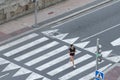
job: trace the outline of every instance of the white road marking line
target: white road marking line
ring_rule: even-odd
[[[22,68],[18,70],[13,76],[14,77],[27,74],[33,72],[24,68]]]
[[[34,73],[32,73],[28,76],[26,80],[35,80],[41,78],[43,78],[43,76],[33,72]]]
[[[69,58],[68,54],[64,54],[66,55],[60,56],[60,57],[53,60],[49,62],[38,67],[36,69],[40,71],[44,70],[56,64],[62,62],[60,61],[64,61],[64,60]],[[77,54],[81,51],[77,51],[76,54]]]
[[[92,46],[92,47],[85,48],[85,50],[91,52],[91,53],[95,53],[97,49],[97,47],[96,46]]]
[[[54,29],[56,30],[51,30],[43,31],[42,33],[46,35],[49,35],[54,33],[58,31],[58,29]]]
[[[57,54],[62,52],[67,49],[69,48],[67,46],[63,46],[61,47],[56,49],[46,54],[36,58],[26,63],[25,64],[25,65],[30,66],[34,65],[40,62],[41,61],[46,59]]]
[[[41,80],[51,80],[45,77]]]
[[[55,69],[48,72],[47,74],[48,74],[52,76],[53,76],[71,67],[69,64],[69,62],[67,63],[66,64]],[[75,64],[77,64],[88,59],[92,57],[92,56],[87,54],[85,55],[84,55],[77,59],[75,59]]]
[[[83,42],[74,44],[76,46],[83,49],[84,48],[91,42],[89,41],[85,41],[87,42]]]
[[[8,57],[9,57],[18,53],[24,50],[36,45],[41,43],[49,39],[45,37],[44,37],[42,38],[41,38],[30,43],[26,44],[22,46],[12,50],[6,53],[3,54]]]
[[[10,62],[2,58],[0,58],[0,65],[1,65],[5,64],[10,63]]]
[[[120,24],[118,24],[114,26],[101,31],[95,34],[85,38],[80,41],[83,41],[88,40],[88,39],[96,36],[108,31],[120,26]]]
[[[109,51],[102,51],[101,55],[102,53],[102,57],[107,57],[111,54],[112,50],[107,50]]]
[[[96,46],[92,46],[92,47],[85,48],[85,50],[90,52],[96,54],[97,47]],[[108,50],[106,51],[102,51],[101,53],[103,58],[104,56],[105,58],[109,56],[112,51],[113,50]]]
[[[93,78],[94,76],[95,78],[95,71],[91,73],[85,76],[84,76],[78,80],[89,80]],[[99,71],[103,71],[111,66],[113,64],[109,64],[99,69]]]
[[[73,18],[65,22],[58,25],[51,27],[54,28],[55,28],[67,23],[71,22],[76,19],[83,17],[90,14],[100,10],[106,7],[108,7],[120,1],[118,0],[114,2],[99,8],[94,10],[90,11],[87,13],[75,18]],[[70,16],[74,16],[74,15],[82,12],[92,8],[96,6],[104,3],[109,1],[111,0],[105,0],[105,1],[100,3],[96,5],[94,5],[92,6],[77,12],[70,15],[62,18],[56,21],[52,22],[48,24],[47,25],[51,24],[55,22],[59,22],[60,20],[64,20],[65,18],[69,18]],[[45,26],[44,24],[43,28]]]
[[[79,74],[80,73],[81,73],[95,66],[96,64],[96,60],[95,60],[91,62],[77,69],[76,69],[73,71],[59,78],[61,80],[67,80]]]
[[[63,41],[67,43],[72,44],[79,39],[79,37],[75,37],[77,38],[74,38],[62,40]]]
[[[114,62],[118,63],[120,60],[120,56],[119,55],[117,56],[109,57],[105,58],[107,59]]]
[[[59,44],[59,43],[55,41],[53,42],[52,42],[41,47],[29,52],[18,57],[14,58],[14,60],[19,61],[21,61],[34,55],[38,54],[43,51],[48,49]]]
[[[112,45],[115,46],[119,46],[120,44],[120,38],[117,39],[111,42]]]
[[[22,42],[26,41],[35,37],[39,35],[35,33],[31,33],[33,34],[30,34],[21,38],[11,42],[0,47],[0,51],[4,50],[8,48],[16,45]]]
[[[11,63],[6,67],[4,67],[6,68],[1,71],[3,72],[13,70],[21,68],[21,67],[13,63]]]
[[[60,40],[62,40],[70,33],[62,33],[64,34],[60,34],[56,36],[51,36],[54,38],[56,38]]]

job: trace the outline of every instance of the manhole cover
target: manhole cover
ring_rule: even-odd
[[[54,13],[55,12],[50,12],[48,13],[49,15]]]

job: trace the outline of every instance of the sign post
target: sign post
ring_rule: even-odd
[[[95,80],[104,80],[104,74],[103,73],[98,71],[98,62],[101,62],[102,60],[102,56],[101,51],[102,53],[101,47],[103,46],[99,45],[99,38],[97,38],[97,42],[96,47],[97,45],[96,58],[96,69],[95,76]]]
[[[35,20],[35,25],[34,23],[33,27],[38,27],[37,22],[37,7],[38,9],[37,4],[37,0],[33,0],[33,1],[35,5],[35,14],[34,12]]]
[[[98,52],[99,44],[99,38],[97,38],[97,42],[96,47],[97,45],[96,57],[96,70],[98,70],[98,54],[99,50]]]

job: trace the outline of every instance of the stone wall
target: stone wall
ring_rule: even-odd
[[[32,0],[0,0],[0,24],[5,22],[16,18],[21,16],[25,15],[34,11],[34,2],[33,4]],[[55,4],[59,2],[64,1],[65,0],[38,0],[38,8],[39,10],[47,7],[51,5]]]

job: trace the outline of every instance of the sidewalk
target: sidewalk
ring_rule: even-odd
[[[116,64],[105,72],[105,80],[120,80],[120,63]]]
[[[19,34],[32,29],[32,27],[31,27],[34,23],[34,13],[27,15],[20,18],[18,18],[7,23],[5,23],[1,25],[0,26],[0,41],[2,41],[14,36],[18,35]],[[65,1],[52,6],[39,11],[38,14],[37,19],[38,17],[38,23],[39,23],[46,20],[57,16],[70,11],[83,6],[96,0],[67,0]]]

